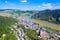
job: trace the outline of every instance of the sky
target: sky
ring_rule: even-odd
[[[52,9],[60,9],[60,0],[0,0],[0,9],[14,9],[27,10],[39,10]]]

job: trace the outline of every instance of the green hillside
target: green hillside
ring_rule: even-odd
[[[9,17],[8,19],[8,17],[4,17],[0,16],[0,40],[17,40],[17,39],[13,33],[9,28],[9,27],[17,22],[15,19]]]
[[[60,23],[60,9],[55,9],[57,10],[47,10],[39,11],[39,12],[34,14],[33,16],[32,14],[32,18],[39,19],[51,22],[56,23]]]

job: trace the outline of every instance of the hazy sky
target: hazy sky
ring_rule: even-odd
[[[60,9],[60,0],[0,0],[0,9],[14,9],[27,10],[38,10],[51,9]]]

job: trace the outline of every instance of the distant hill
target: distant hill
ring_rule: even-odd
[[[38,19],[47,21],[55,23],[60,23],[60,9],[55,9],[57,10],[47,10],[39,11],[38,13],[34,13],[31,17],[35,19]]]
[[[4,13],[3,12],[5,13],[16,14],[20,15],[26,13],[27,13],[27,15],[31,14],[36,11],[27,11],[29,10],[25,11],[24,11],[16,9],[0,9],[0,13]]]

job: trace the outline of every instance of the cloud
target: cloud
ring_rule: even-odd
[[[48,9],[51,9],[53,7],[51,3],[46,3],[48,4],[42,4],[37,7],[42,8],[46,9],[44,8]]]
[[[42,4],[42,7],[47,8],[52,8],[52,4],[50,3],[46,4]]]
[[[8,1],[5,1],[5,3],[8,3]]]
[[[27,2],[27,0],[23,0],[20,2]]]
[[[43,3],[43,4],[36,6],[40,9],[60,9],[60,5],[53,4],[51,3]]]

